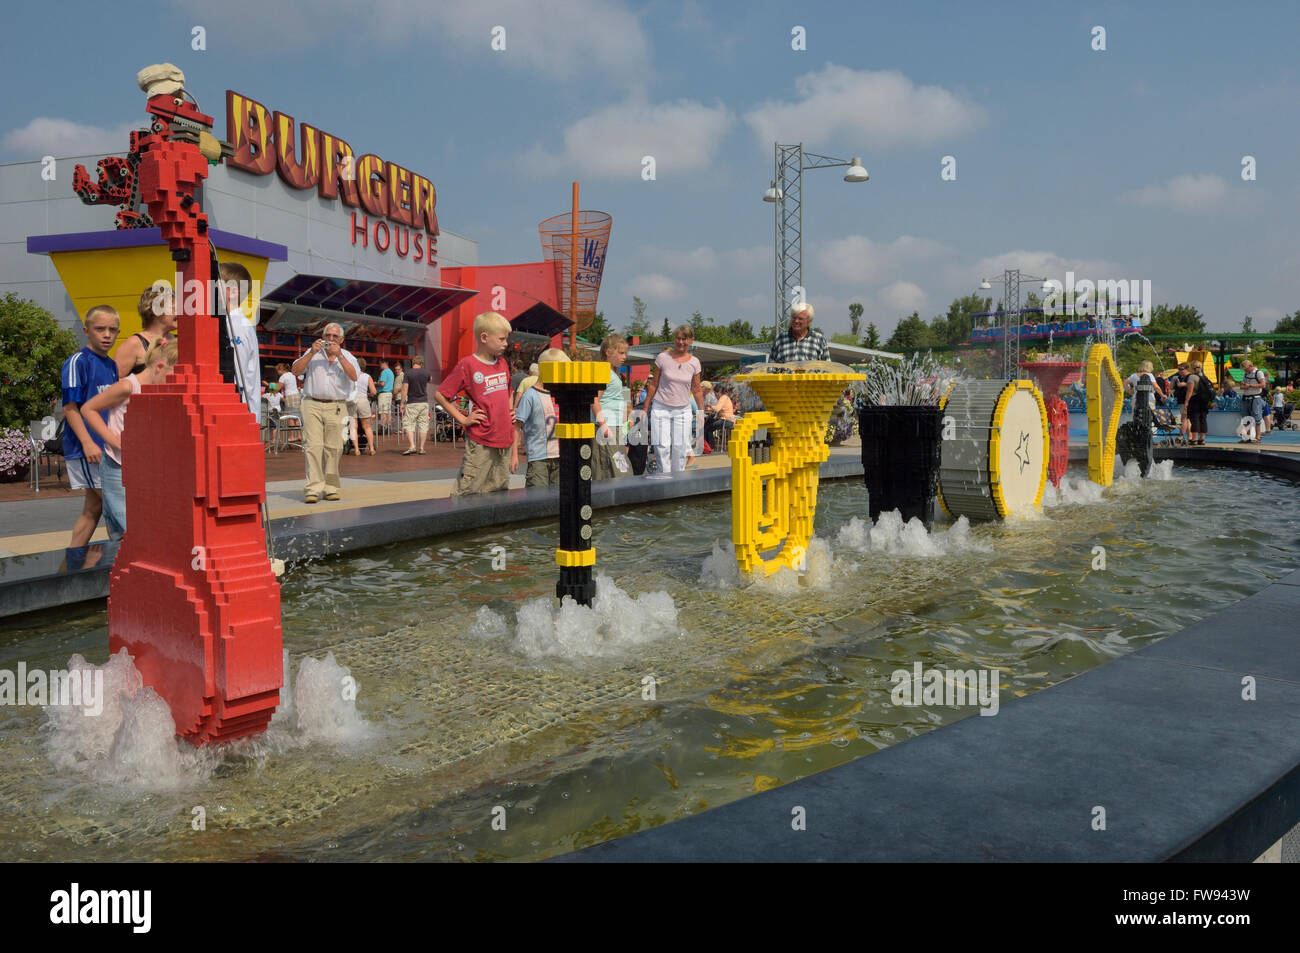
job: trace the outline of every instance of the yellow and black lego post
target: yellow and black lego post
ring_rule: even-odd
[[[560,444],[560,473],[559,494],[560,546],[556,552],[556,561],[561,570],[556,589],[558,599],[570,596],[581,605],[591,605],[595,594],[594,570],[595,549],[591,542],[591,488],[594,425],[591,421],[591,406],[598,392],[606,387],[610,378],[610,365],[605,362],[543,362],[539,366],[541,380],[556,401],[558,420],[555,432]]]

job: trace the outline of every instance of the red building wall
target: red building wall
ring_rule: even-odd
[[[475,315],[495,309],[510,321],[540,302],[559,310],[555,262],[528,263],[487,266],[446,266],[441,269],[442,284],[478,290],[479,294],[453,309],[431,325],[425,339],[425,359],[435,381],[441,381],[460,359],[474,352],[475,346],[472,330]]]

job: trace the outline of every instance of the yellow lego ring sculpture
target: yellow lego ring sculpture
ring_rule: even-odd
[[[849,384],[866,378],[857,373],[782,373],[760,372],[736,376],[735,381],[749,384],[768,410],[746,414],[734,427],[727,447],[732,466],[732,538],[739,567],[745,573],[760,572],[767,577],[783,568],[804,569],[816,508],[820,465],[830,455],[824,436],[831,409]],[[759,428],[766,428],[770,440],[762,454],[751,454],[750,442]]]
[[[1112,484],[1113,478],[1117,433],[1122,412],[1123,384],[1109,346],[1103,343],[1096,343],[1088,351],[1085,375],[1088,437],[1088,471],[1090,480],[1104,487]]]

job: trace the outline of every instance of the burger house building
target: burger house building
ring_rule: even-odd
[[[500,310],[516,329],[515,340],[545,341],[570,324],[560,311],[554,262],[482,266],[475,241],[442,228],[437,215],[437,191],[433,179],[375,151],[375,143],[356,150],[335,128],[312,125],[230,89],[225,98],[225,139],[235,151],[224,163],[211,167],[199,197],[220,259],[244,262],[260,284],[258,335],[263,366],[298,357],[329,321],[343,325],[347,348],[373,365],[380,359],[406,360],[419,353],[438,377],[473,349],[472,318],[481,311]],[[64,324],[78,329],[83,308],[105,299],[116,305],[123,320],[119,342],[140,327],[133,300],[151,280],[174,277],[158,228],[113,230],[113,206],[85,204],[72,190],[73,168],[80,162],[95,180],[99,155],[62,157],[0,165],[0,290],[33,299]],[[140,270],[144,255],[153,263]]]

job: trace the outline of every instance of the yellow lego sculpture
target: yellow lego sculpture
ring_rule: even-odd
[[[866,379],[861,373],[807,372],[808,364],[794,364],[792,373],[761,371],[737,376],[736,381],[748,384],[764,403],[765,411],[747,414],[733,427],[728,450],[732,465],[732,538],[741,572],[771,575],[783,567],[804,569],[816,508],[820,464],[829,457],[824,435],[831,410],[850,383]],[[751,453],[750,443],[758,429],[766,428],[769,438],[760,453]]]
[[[1109,346],[1103,343],[1092,344],[1088,352],[1085,375],[1088,437],[1088,471],[1090,480],[1102,486],[1110,486],[1113,479],[1117,432],[1122,411],[1123,384]]]

